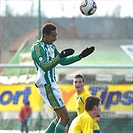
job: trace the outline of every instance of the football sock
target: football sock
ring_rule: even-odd
[[[50,124],[46,130],[45,129],[45,133],[54,133],[55,128],[58,122],[57,118],[56,120],[55,118]]]
[[[64,133],[64,131],[66,126],[60,123],[58,123],[55,128],[55,129],[54,133]]]

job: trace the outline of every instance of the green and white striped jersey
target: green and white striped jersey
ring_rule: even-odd
[[[39,40],[37,40],[33,45],[31,49],[31,55],[35,65],[37,71],[36,84],[37,86],[41,86],[45,84],[50,84],[48,83],[54,82],[56,81],[55,72],[55,66],[59,65],[57,64],[63,65],[67,65],[71,64],[80,60],[79,55],[75,56],[72,56],[61,58],[60,59],[59,52],[54,44],[44,44],[46,43],[42,42],[42,39]]]

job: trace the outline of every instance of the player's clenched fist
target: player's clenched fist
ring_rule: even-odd
[[[83,50],[79,56],[81,58],[83,58],[89,55],[94,52],[95,48],[96,47],[92,46],[89,48],[87,46],[87,48]]]
[[[62,59],[63,58],[73,54],[75,51],[73,49],[69,48],[70,49],[66,49],[62,51],[59,55]]]

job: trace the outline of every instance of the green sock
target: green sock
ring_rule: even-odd
[[[66,126],[60,123],[58,123],[55,128],[55,129],[54,133],[64,133],[64,131]]]
[[[55,127],[56,126],[58,122],[57,119],[54,119],[50,124],[48,127],[45,131],[45,133],[54,133]]]

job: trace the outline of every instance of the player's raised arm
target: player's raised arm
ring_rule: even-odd
[[[95,48],[96,47],[92,46],[89,48],[88,47],[82,51],[79,55],[67,57],[68,58],[64,58],[58,62],[60,63],[58,64],[64,65],[68,65],[78,61],[82,59],[83,58],[87,57],[88,56],[94,52]]]
[[[47,50],[44,49],[43,46],[39,45],[41,42],[37,42],[32,48],[32,57],[34,61],[34,63],[44,71],[46,72],[47,71],[51,69],[57,65],[61,59],[62,58],[66,57],[73,54],[74,52],[74,50],[70,48],[69,49],[65,49],[60,53],[59,54],[58,51],[57,50],[58,55],[57,53],[57,56],[49,61],[48,58],[48,54],[43,54],[48,52],[47,51]]]

